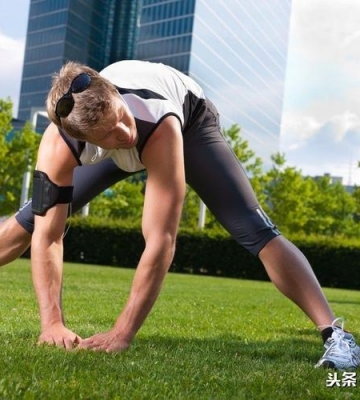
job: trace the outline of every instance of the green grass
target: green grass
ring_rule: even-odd
[[[174,274],[169,274],[156,306],[130,348],[122,354],[106,354],[87,351],[70,351],[44,346],[36,346],[39,324],[36,301],[32,287],[28,260],[19,260],[0,270],[0,399],[92,399],[225,399],[277,399],[341,399],[360,398],[360,383],[355,387],[326,387],[328,371],[314,369],[314,365],[323,352],[320,337],[311,323],[294,305],[282,296],[270,283]],[[110,328],[126,299],[134,271],[125,269],[66,264],[64,284],[64,306],[68,326],[83,337]],[[359,309],[360,291],[327,289],[326,293],[336,313],[347,317],[348,327],[356,333],[360,331]]]

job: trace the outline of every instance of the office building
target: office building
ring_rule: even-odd
[[[59,0],[55,1],[41,0],[31,0],[27,33],[21,91],[18,118],[22,120],[31,119],[33,113],[44,107],[45,98],[51,83],[51,76],[56,71],[68,60],[76,60],[99,70],[114,60],[133,58],[136,43],[137,23],[140,3],[136,1],[102,0]]]
[[[237,123],[242,129],[242,135],[259,156],[266,162],[279,150],[279,140],[285,78],[289,29],[291,9],[291,0],[260,0],[256,1],[238,0],[215,0],[165,1],[143,0],[139,39],[137,46],[137,58],[167,63],[185,72],[201,84],[206,94],[217,106],[220,112],[222,125],[226,128]]]
[[[270,156],[279,150],[279,143],[291,7],[291,0],[259,0],[255,1],[241,0],[171,0],[69,0],[57,1],[31,0],[29,23],[19,113],[19,119],[29,118],[31,107],[43,106],[46,93],[50,83],[50,75],[69,59],[76,59],[98,69],[117,60],[134,58],[166,63],[191,76],[203,86],[206,94],[218,107],[222,125],[226,128],[238,123],[242,130],[242,136],[249,141],[250,146],[265,163],[269,162]]]

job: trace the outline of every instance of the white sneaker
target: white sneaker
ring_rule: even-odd
[[[339,369],[343,370],[348,369],[356,369],[360,363],[360,348],[355,341],[353,335],[343,330],[344,324],[343,318],[338,318],[332,322],[333,334],[325,341],[324,347],[326,350],[324,354],[315,366],[317,368],[321,367],[326,368]],[[341,327],[334,325],[341,321]]]

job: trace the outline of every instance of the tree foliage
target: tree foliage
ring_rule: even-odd
[[[248,141],[244,140],[241,135],[241,129],[239,125],[235,124],[228,129],[223,129],[222,131],[223,135],[233,150],[235,154],[240,161],[250,177],[261,176],[263,163],[260,157],[257,157],[254,151],[250,147]]]
[[[265,196],[265,208],[271,218],[280,228],[283,232],[290,233],[316,234],[323,235],[349,235],[356,230],[354,223],[354,217],[356,209],[355,200],[340,183],[331,183],[330,178],[325,176],[318,179],[302,176],[301,170],[287,166],[285,156],[278,153],[272,156],[273,166],[265,175],[263,182],[266,182],[263,188]]]
[[[0,193],[0,216],[9,215],[15,212],[19,207],[22,187],[23,175],[28,169],[33,170],[36,162],[36,154],[40,139],[40,135],[33,131],[33,130],[28,122],[23,129],[19,131],[14,131],[11,123],[12,117],[12,105],[11,101],[0,100]]]
[[[265,182],[264,189],[265,202],[263,207],[280,228],[292,231],[301,231],[307,223],[307,212],[309,199],[313,194],[316,187],[314,182],[309,179],[304,179],[299,171],[291,167],[285,167],[285,158],[279,154],[272,156],[273,166],[265,175],[267,179],[262,180]]]
[[[90,205],[90,214],[96,216],[103,218],[122,220],[140,224],[144,199],[145,181],[144,175],[141,179],[130,179],[119,182],[108,189],[94,199]]]

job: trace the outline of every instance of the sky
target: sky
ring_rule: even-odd
[[[280,151],[285,154],[287,165],[295,167],[305,175],[322,175],[326,173],[343,178],[344,184],[360,185],[360,170],[357,166],[360,159],[360,0],[292,0],[292,13],[290,28],[288,58],[285,87]],[[30,0],[0,1],[0,74],[1,78],[0,98],[4,99],[10,97],[14,104],[14,116],[17,115],[29,8]]]
[[[360,0],[293,0],[292,14],[290,30],[288,58],[281,135],[281,152],[285,153],[288,164],[302,170],[305,175],[322,175],[326,173],[342,177],[345,184],[360,185],[360,170],[357,166],[360,159]]]

